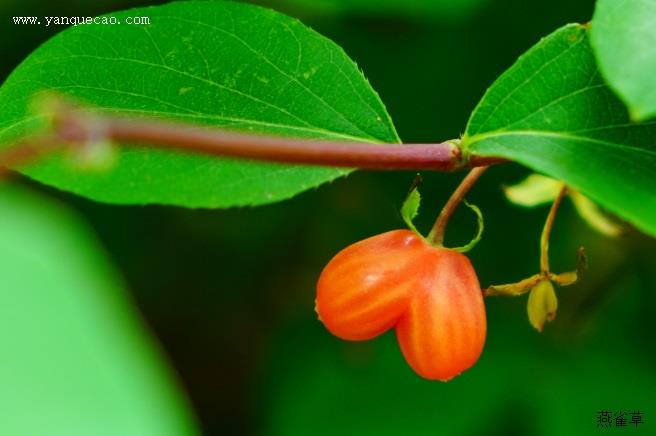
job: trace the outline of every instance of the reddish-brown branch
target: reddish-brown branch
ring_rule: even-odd
[[[203,128],[173,122],[134,120],[104,116],[86,120],[82,117],[70,115],[61,119],[61,134],[71,141],[82,141],[88,133],[86,126],[92,126],[100,131],[107,140],[156,148],[168,148],[214,155],[288,163],[353,168],[399,170],[435,170],[450,171],[464,167],[459,147],[453,142],[433,144],[377,144],[303,139],[230,132],[213,128]],[[482,165],[491,162],[480,158],[466,164]]]
[[[55,130],[53,135],[31,140],[29,150],[21,150],[19,146],[12,147],[7,153],[36,157],[34,148],[43,141],[47,144],[46,151],[51,151],[53,140],[74,146],[78,144],[82,146],[89,141],[106,140],[122,144],[199,153],[247,159],[310,165],[387,170],[428,170],[449,171],[504,162],[502,159],[478,157],[474,156],[465,162],[456,141],[433,144],[377,144],[353,142],[338,142],[230,132],[215,128],[207,128],[160,120],[139,120],[114,117],[63,106],[55,115]],[[17,164],[15,156],[0,155],[0,166],[11,167]],[[29,159],[17,159],[27,164]]]
[[[459,160],[458,147],[450,143],[411,145],[379,145],[364,143],[345,143],[237,133],[170,123],[114,119],[103,119],[103,131],[108,139],[121,143],[128,143],[158,148],[171,148],[224,156],[279,162],[341,167],[353,167],[375,169],[453,169]]]
[[[56,150],[63,148],[61,138],[54,136],[42,136],[37,139],[27,140],[14,145],[6,150],[0,153],[0,178],[6,177],[12,168],[31,163]]]

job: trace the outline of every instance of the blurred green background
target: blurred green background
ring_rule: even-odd
[[[531,328],[526,318],[525,299],[488,299],[488,340],[482,357],[473,368],[447,384],[423,381],[403,361],[392,333],[366,343],[346,343],[331,336],[317,320],[313,308],[315,282],[324,264],[342,247],[366,237],[403,226],[398,210],[415,173],[359,172],[286,202],[266,207],[212,211],[157,207],[121,207],[99,204],[22,180],[24,184],[55,197],[81,213],[96,231],[174,367],[206,434],[317,435],[489,435],[535,435],[639,432],[656,435],[656,354],[652,319],[656,304],[656,241],[634,231],[612,241],[587,228],[567,201],[557,219],[552,241],[552,261],[555,271],[573,269],[577,246],[586,246],[591,270],[577,286],[561,289],[558,318],[540,335]],[[594,8],[593,0],[452,0],[426,1],[378,0],[263,0],[259,2],[296,17],[341,45],[363,70],[384,101],[404,142],[426,142],[454,138],[463,132],[469,113],[494,79],[543,36],[565,23],[589,21]],[[524,210],[507,203],[500,187],[520,180],[528,172],[515,164],[492,168],[469,196],[486,214],[485,238],[470,255],[483,286],[518,280],[538,271],[538,240],[547,209]],[[164,2],[140,0],[61,0],[2,0],[0,7],[0,80],[39,44],[61,29],[7,24],[13,15],[47,15],[92,16],[120,9]],[[418,222],[426,230],[462,175],[425,173],[423,189],[424,206]],[[645,424],[637,429],[598,429],[596,421],[599,410],[644,412]],[[462,245],[475,230],[475,219],[466,210],[458,212],[449,229],[447,243]]]

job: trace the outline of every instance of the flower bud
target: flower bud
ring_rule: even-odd
[[[550,280],[544,279],[539,282],[530,292],[528,300],[527,308],[529,320],[532,326],[542,333],[546,321],[552,321],[555,317],[558,305],[557,299],[553,285]]]

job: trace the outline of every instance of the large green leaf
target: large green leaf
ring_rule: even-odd
[[[591,41],[599,63],[600,70],[611,86],[629,106],[633,118],[639,120],[650,118],[656,116],[656,3],[652,0],[598,0],[591,28]]]
[[[196,435],[195,425],[180,394],[150,341],[125,294],[95,241],[77,219],[62,208],[17,188],[0,185],[0,345],[2,349],[0,363],[0,434],[28,436],[57,435],[77,436],[158,435]]]
[[[463,141],[465,151],[488,156],[498,156],[514,160],[563,181],[652,235],[656,234],[656,122],[635,124],[630,121],[626,108],[606,85],[599,73],[589,44],[587,27],[579,25],[567,25],[548,36],[526,53],[491,86],[471,116]]]
[[[16,69],[0,89],[0,143],[7,143],[35,129],[40,124],[28,111],[29,101],[41,91],[54,91],[67,94],[106,110],[133,117],[159,117],[253,132],[348,141],[399,142],[394,128],[380,100],[356,66],[338,46],[293,19],[269,10],[250,5],[220,1],[214,2],[181,2],[111,14],[123,23],[127,17],[145,16],[150,18],[151,25],[82,25],[64,31],[39,48]],[[129,147],[122,151],[118,165],[105,174],[84,174],[73,170],[58,156],[26,171],[34,179],[101,201],[127,204],[160,203],[196,207],[221,207],[262,204],[284,199],[345,174],[346,170],[256,163]]]

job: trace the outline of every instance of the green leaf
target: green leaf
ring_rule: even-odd
[[[562,181],[651,235],[656,234],[656,121],[636,125],[630,121],[626,108],[606,85],[598,72],[589,43],[586,26],[568,25],[548,36],[526,53],[491,86],[471,116],[462,143],[466,153],[507,158]]]
[[[0,185],[0,275],[2,279],[0,313],[0,343],[3,347],[0,368],[0,435],[40,436],[52,434],[72,436],[161,435],[197,435],[194,421],[170,374],[143,329],[143,325],[96,242],[81,223],[65,209],[17,188]]]
[[[131,117],[155,117],[258,133],[349,141],[400,142],[383,105],[357,67],[338,46],[295,20],[272,11],[246,4],[218,2],[181,2],[111,14],[122,23],[127,17],[145,16],[150,18],[151,25],[83,25],[67,29],[50,40],[29,56],[9,77],[0,90],[0,144],[6,144],[36,129],[42,123],[28,111],[29,101],[44,91],[63,93],[108,111]],[[265,204],[288,198],[302,191],[347,174],[349,170],[255,163],[175,152],[126,147],[121,151],[116,167],[103,174],[88,174],[74,170],[60,155],[25,171],[28,175],[42,182],[100,201],[124,204],[162,203],[193,207],[222,207]]]
[[[421,196],[417,186],[421,183],[421,178],[418,174],[403,204],[401,210],[401,214],[402,218],[408,227],[416,233],[420,235],[413,222],[418,215],[421,202]]]
[[[629,107],[633,120],[643,120],[656,116],[656,31],[656,3],[652,0],[598,0],[591,28],[591,42],[596,54],[602,74],[611,86]]]

